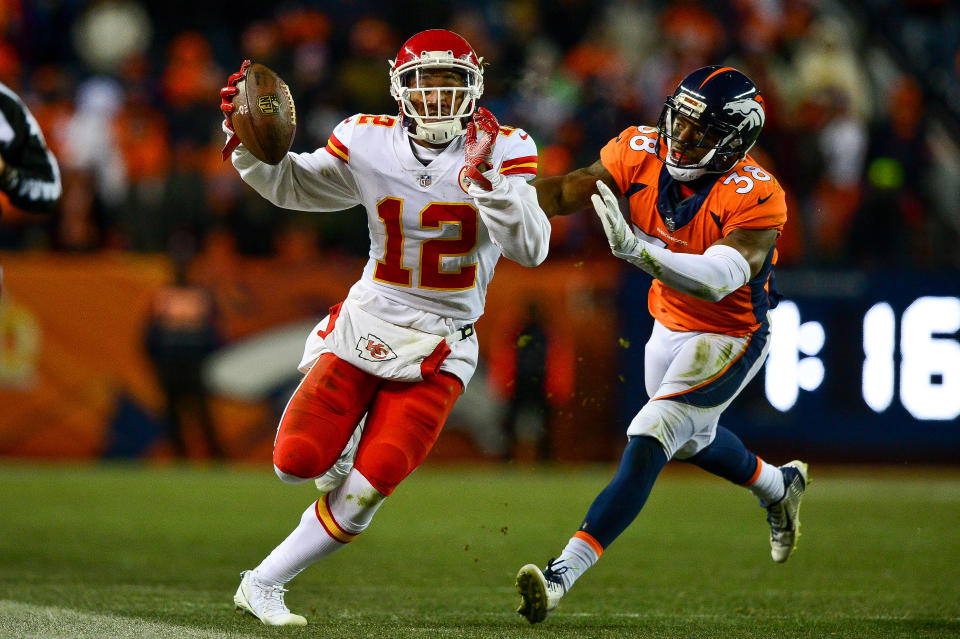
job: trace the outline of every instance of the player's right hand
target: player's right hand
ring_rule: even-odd
[[[224,115],[224,127],[232,133],[225,146],[222,151],[222,156],[224,161],[240,143],[239,137],[235,133],[230,119],[230,115],[233,111],[232,99],[238,94],[239,90],[236,85],[239,81],[243,79],[247,68],[251,65],[251,60],[245,59],[242,64],[239,71],[232,74],[228,78],[226,86],[220,90],[221,101],[220,108]]]
[[[248,67],[250,66],[251,60],[245,59],[242,64],[239,71],[232,74],[228,77],[226,86],[220,90],[221,101],[220,110],[223,112],[229,128],[232,130],[229,117],[233,110],[232,100],[238,94],[239,90],[236,85],[242,80]]]
[[[591,201],[604,229],[611,249],[614,254],[622,259],[636,256],[639,240],[626,223],[620,211],[618,200],[616,196],[602,180],[597,180],[596,184],[599,194],[591,195]]]

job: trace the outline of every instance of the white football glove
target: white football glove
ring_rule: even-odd
[[[602,180],[596,182],[599,193],[591,196],[594,208],[602,224],[611,249],[615,256],[629,261],[639,256],[638,245],[640,241],[628,225],[621,214],[617,197]]]
[[[600,195],[592,195],[591,200],[601,222],[613,254],[639,268],[673,289],[707,301],[716,302],[748,282],[752,271],[748,262],[736,248],[720,244],[711,245],[703,254],[676,253],[643,240],[634,234],[621,214],[616,195],[599,179],[596,184]]]

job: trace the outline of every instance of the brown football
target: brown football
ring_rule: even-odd
[[[274,165],[280,162],[291,147],[296,129],[296,113],[293,99],[287,84],[274,72],[262,64],[254,63],[248,67],[242,80],[237,83],[238,93],[233,100],[234,109],[229,119],[242,144],[259,160]]]

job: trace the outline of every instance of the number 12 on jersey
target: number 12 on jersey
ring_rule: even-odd
[[[441,230],[447,224],[457,224],[460,232],[457,237],[428,239],[421,242],[419,254],[419,288],[443,291],[454,291],[470,289],[475,285],[477,263],[462,265],[455,271],[442,270],[442,258],[469,255],[474,249],[478,240],[478,212],[472,205],[461,202],[447,203],[435,202],[429,204],[420,211],[420,228]],[[378,260],[373,277],[379,281],[405,287],[411,286],[412,270],[403,266],[404,245],[405,239],[401,217],[403,206],[403,199],[387,196],[377,204],[377,213],[386,230],[385,249],[382,260]]]

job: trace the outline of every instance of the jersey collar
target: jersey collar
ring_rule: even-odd
[[[684,185],[695,189],[695,193],[684,200],[680,194],[679,184],[672,178],[665,164],[660,169],[656,207],[660,217],[669,232],[672,233],[686,225],[695,217],[717,180],[722,175],[718,173],[708,174]]]

